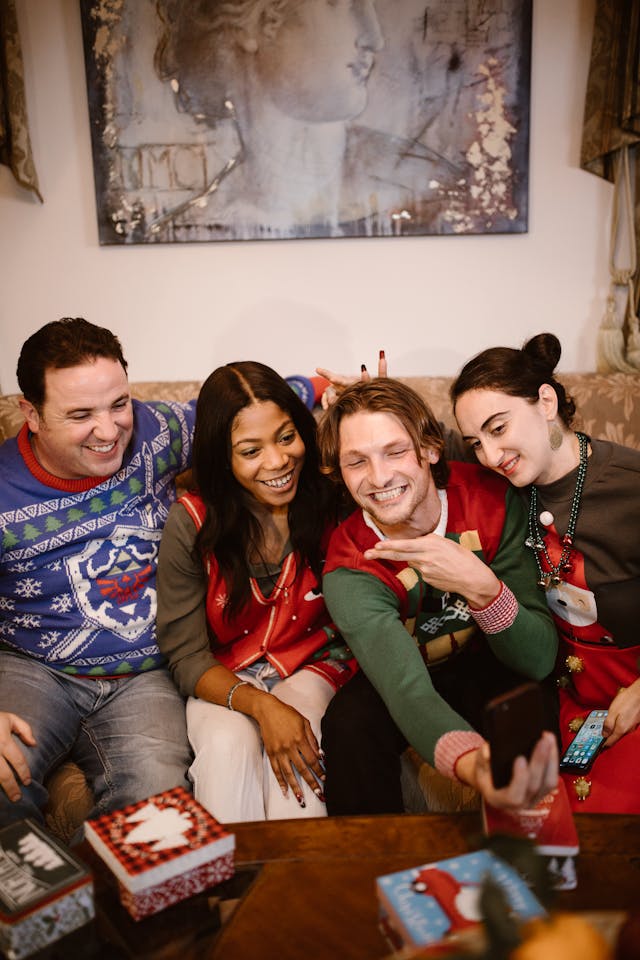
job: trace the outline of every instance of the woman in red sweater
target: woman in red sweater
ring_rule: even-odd
[[[350,653],[332,626],[320,589],[324,550],[336,516],[332,489],[318,470],[314,418],[288,384],[270,368],[255,362],[237,362],[216,369],[204,384],[198,399],[193,457],[196,492],[184,496],[171,509],[162,539],[158,577],[158,641],[180,690],[187,698],[187,722],[195,759],[190,769],[196,798],[223,822],[325,815],[319,722],[333,694],[356,670]]]
[[[605,744],[591,769],[563,774],[575,811],[640,813],[640,644],[637,637],[640,608],[640,511],[638,507],[640,452],[605,440],[594,439],[572,428],[575,405],[553,373],[562,353],[557,336],[546,332],[533,338],[520,350],[502,347],[487,349],[466,363],[452,387],[451,396],[461,433],[482,464],[504,476],[529,498],[529,535],[523,548],[532,550],[537,562],[539,588],[543,590],[561,638],[558,672],[562,744],[565,749],[591,710],[609,711],[604,724]]]

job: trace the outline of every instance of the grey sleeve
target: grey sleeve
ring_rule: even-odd
[[[211,651],[205,608],[207,581],[205,569],[192,552],[197,532],[194,524],[184,507],[177,503],[171,507],[161,540],[157,577],[157,636],[159,648],[167,660],[175,683],[183,696],[193,695],[196,684],[205,671],[218,663]]]

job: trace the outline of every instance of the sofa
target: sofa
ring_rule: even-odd
[[[591,435],[640,449],[640,374],[567,373],[559,377],[575,401],[579,414],[575,425]],[[409,750],[403,761],[403,787],[407,808],[414,811],[423,809],[438,810],[463,809],[475,806],[478,802],[474,792],[466,788],[460,790]],[[71,763],[65,763],[54,772],[48,781],[49,803],[45,814],[48,827],[61,838],[68,841],[91,808],[91,797],[81,772]],[[402,379],[421,394],[444,425],[455,430],[448,394],[451,377],[409,377]],[[184,401],[196,396],[200,386],[199,381],[158,381],[132,384],[132,395],[140,400],[159,399]],[[16,434],[23,421],[18,405],[18,395],[0,395],[0,442]]]

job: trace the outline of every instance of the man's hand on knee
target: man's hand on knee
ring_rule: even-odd
[[[29,724],[14,713],[0,712],[0,786],[11,801],[17,801],[21,795],[18,779],[23,785],[28,786],[31,781],[30,770],[23,752],[15,741],[15,734],[27,745],[34,746],[36,742]]]

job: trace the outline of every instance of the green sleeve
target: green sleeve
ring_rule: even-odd
[[[471,730],[470,725],[451,708],[434,689],[430,676],[414,639],[405,628],[400,618],[397,596],[377,578],[367,573],[339,568],[324,576],[323,589],[326,604],[337,627],[349,645],[361,667],[384,701],[393,719],[408,741],[426,761],[433,763],[436,743],[443,734],[456,730]]]
[[[161,540],[157,576],[157,637],[159,648],[167,660],[176,686],[184,696],[194,695],[196,684],[205,671],[218,663],[211,651],[205,606],[207,583],[203,567],[192,554],[197,529],[184,507],[176,502],[170,509]]]
[[[527,677],[537,680],[545,678],[553,669],[558,649],[558,638],[555,626],[548,609],[544,592],[537,585],[538,573],[533,551],[524,545],[528,534],[527,505],[515,488],[509,487],[506,496],[506,516],[499,549],[493,561],[490,565],[496,576],[510,588],[518,602],[518,613],[511,626],[497,633],[486,635],[487,640],[496,657],[513,670]]]

